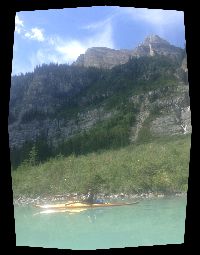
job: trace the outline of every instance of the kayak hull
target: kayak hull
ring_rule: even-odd
[[[75,202],[73,203],[58,204],[44,205],[36,205],[36,207],[39,207],[41,209],[73,209],[90,208],[107,207],[119,206],[132,205],[137,203],[139,202],[125,203],[113,203],[95,204],[91,204],[85,203]]]

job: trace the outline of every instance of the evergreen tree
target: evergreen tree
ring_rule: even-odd
[[[28,163],[33,166],[37,164],[38,152],[36,148],[36,145],[34,144],[29,154]]]

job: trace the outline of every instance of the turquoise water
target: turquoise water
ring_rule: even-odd
[[[130,247],[169,244],[178,244],[184,242],[185,221],[186,213],[186,197],[175,197],[173,198],[163,198],[147,200],[143,200],[139,203],[134,205],[128,206],[91,209],[78,213],[70,214],[66,212],[61,213],[41,214],[39,208],[27,207],[15,207],[15,220],[16,242],[17,246],[43,247],[69,249],[100,249]]]

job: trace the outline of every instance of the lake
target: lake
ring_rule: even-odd
[[[138,204],[128,206],[90,209],[77,213],[72,214],[68,212],[56,213],[41,213],[40,209],[29,206],[15,206],[15,220],[16,246],[44,247],[81,250],[94,249],[101,249],[145,246],[171,244],[179,244],[184,242],[185,223],[187,199],[185,195],[181,197],[171,197],[148,199],[141,200]]]

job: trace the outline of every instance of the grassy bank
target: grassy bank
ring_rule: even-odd
[[[183,192],[187,191],[187,186],[189,170],[190,148],[190,135],[184,136],[174,136],[170,138],[157,139],[153,141],[144,144],[130,145],[121,149],[109,150],[77,156],[72,155],[67,157],[60,156],[53,158],[42,164],[31,166],[27,164],[22,164],[14,171],[12,171],[12,176],[14,197],[18,197],[22,195],[30,196],[55,195],[76,192],[81,194],[87,191],[87,188],[92,176],[97,175],[103,178],[105,182],[102,188],[104,193],[118,193],[123,192],[128,194],[133,193],[150,192],[160,192],[164,193]]]

